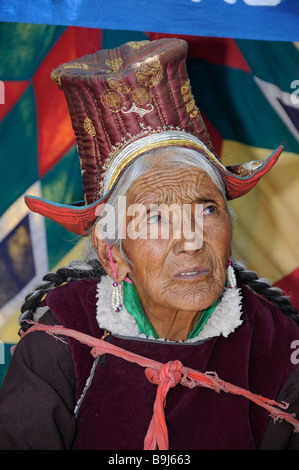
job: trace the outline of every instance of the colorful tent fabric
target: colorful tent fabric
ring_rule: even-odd
[[[55,201],[69,203],[82,199],[81,175],[73,133],[64,97],[50,78],[50,71],[58,65],[103,47],[115,47],[127,41],[166,36],[151,33],[12,23],[0,23],[0,78],[4,84],[5,100],[0,105],[0,174],[1,184],[0,213],[0,341],[0,374],[4,374],[10,358],[9,346],[18,341],[17,322],[20,305],[25,295],[40,279],[44,273],[68,262],[79,255],[84,247],[83,242],[56,224],[28,211],[23,202],[23,195],[27,193]],[[299,214],[297,203],[299,188],[299,82],[299,48],[297,43],[242,40],[188,36],[189,48],[188,68],[194,96],[204,116],[217,152],[225,164],[236,163],[265,158],[282,142],[286,149],[277,166],[248,194],[231,203],[236,212],[234,254],[262,276],[282,287],[291,297],[298,308],[299,254],[298,236]]]
[[[102,47],[113,47],[120,42],[147,38],[143,33],[117,32],[103,32],[99,29],[11,23],[0,23],[0,78],[4,91],[4,96],[0,106],[0,181],[1,185],[0,216],[0,384],[10,359],[10,346],[18,341],[18,323],[19,309],[26,295],[40,280],[45,273],[67,263],[81,254],[81,247],[84,243],[55,223],[29,212],[23,201],[24,194],[38,195],[53,201],[70,203],[83,199],[81,172],[71,123],[64,95],[50,78],[51,71],[57,66],[88,53],[94,52]]]

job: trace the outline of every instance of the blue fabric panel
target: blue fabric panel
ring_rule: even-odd
[[[49,24],[79,26],[96,28],[155,32],[250,39],[297,41],[299,37],[298,19],[299,9],[297,0],[148,0],[111,0],[107,1],[91,0],[62,0],[58,2],[54,0],[1,0],[0,21],[28,23]]]
[[[32,248],[28,215],[0,242],[0,277],[1,281],[0,286],[0,309],[20,291],[35,275],[35,267]]]

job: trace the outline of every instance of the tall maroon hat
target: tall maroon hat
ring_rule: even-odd
[[[96,209],[105,202],[118,177],[134,159],[154,148],[177,146],[195,149],[216,166],[223,178],[228,199],[234,199],[247,193],[273,166],[284,149],[281,145],[267,160],[225,167],[215,155],[207,130],[193,98],[186,69],[187,43],[183,40],[168,38],[154,41],[129,42],[118,48],[102,50],[69,63],[63,64],[52,72],[51,77],[64,92],[67,102],[76,139],[81,166],[85,202],[81,205],[67,205],[55,203],[31,196],[25,196],[25,202],[31,210],[54,220],[76,234],[86,235],[97,218]]]

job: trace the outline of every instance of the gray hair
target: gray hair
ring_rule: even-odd
[[[153,157],[158,156],[163,159],[165,166],[187,167],[188,166],[195,167],[206,172],[216,186],[220,191],[225,201],[228,213],[232,219],[233,213],[227,202],[225,185],[219,172],[215,166],[205,157],[195,150],[186,148],[176,147],[172,147],[160,148],[152,150],[133,161],[121,175],[112,192],[102,210],[101,214],[96,222],[101,228],[101,224],[110,225],[113,229],[110,236],[107,230],[105,240],[108,245],[114,245],[118,246],[123,256],[126,257],[122,250],[122,239],[115,230],[115,224],[111,223],[107,219],[108,212],[106,209],[107,205],[113,208],[113,216],[116,221],[117,227],[123,227],[124,221],[126,214],[124,210],[119,211],[119,201],[121,197],[125,198],[132,184],[139,178],[149,172],[153,168],[155,159]],[[91,252],[88,257],[92,257]]]

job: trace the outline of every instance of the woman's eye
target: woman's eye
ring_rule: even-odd
[[[213,205],[208,205],[210,206],[205,207],[203,211],[203,214],[206,215],[212,215],[218,212],[218,211],[217,207]]]
[[[148,223],[157,223],[161,222],[161,215],[159,214],[155,214],[148,217]]]

